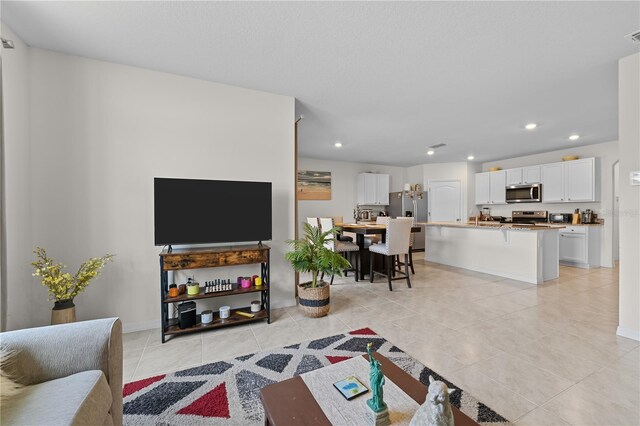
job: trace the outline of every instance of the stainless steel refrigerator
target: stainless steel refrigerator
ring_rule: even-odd
[[[414,217],[414,224],[420,222],[427,222],[428,218],[427,203],[427,192],[393,192],[389,194],[389,205],[388,212],[390,217]],[[425,235],[424,226],[421,226],[422,230],[414,235],[414,250],[424,250],[425,246]]]

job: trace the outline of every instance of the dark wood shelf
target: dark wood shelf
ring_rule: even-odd
[[[177,334],[182,334],[218,328],[253,322],[260,321],[268,319],[268,313],[265,308],[256,313],[252,313],[254,317],[250,318],[235,314],[236,311],[241,311],[251,313],[250,307],[233,308],[229,318],[221,319],[218,312],[213,312],[213,322],[208,324],[201,324],[201,315],[197,315],[197,322],[195,326],[190,328],[184,329],[179,328],[177,319],[170,319],[167,326],[164,331],[164,334],[168,335]]]
[[[205,293],[204,287],[200,287],[200,293],[197,295],[190,296],[185,293],[176,297],[168,297],[168,293],[166,293],[163,299],[163,303],[177,303],[192,300],[203,299],[243,294],[266,291],[269,291],[269,286],[264,284],[260,286],[253,286],[246,288],[237,287],[237,284],[233,284],[234,288],[233,290],[216,292],[214,293]]]
[[[189,269],[210,268],[243,265],[268,262],[270,248],[265,245],[247,245],[243,246],[205,247],[196,248],[174,249],[170,252],[165,248],[159,255],[163,260],[163,271],[172,271]]]

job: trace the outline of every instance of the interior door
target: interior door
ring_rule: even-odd
[[[457,180],[452,181],[433,181],[429,182],[429,201],[428,205],[430,222],[461,222],[461,183]]]

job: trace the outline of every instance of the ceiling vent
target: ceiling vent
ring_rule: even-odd
[[[446,146],[446,144],[445,143],[441,143],[439,144],[433,145],[428,148],[436,149],[439,148]]]
[[[635,43],[640,44],[640,31],[636,31],[625,36],[625,38],[627,38],[631,40],[631,41]]]

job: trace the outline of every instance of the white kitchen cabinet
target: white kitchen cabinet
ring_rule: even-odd
[[[360,205],[389,205],[389,175],[385,174],[369,173],[359,173],[357,181],[358,203]]]
[[[559,202],[565,202],[565,189],[564,180],[565,176],[564,169],[564,163],[553,163],[551,164],[546,164],[541,166],[542,182],[542,201],[546,203]]]
[[[532,166],[528,167],[522,167],[522,183],[525,184],[541,183],[541,166]]]
[[[506,171],[497,171],[495,172],[490,172],[490,204],[506,204]]]
[[[506,171],[498,171],[496,172],[488,172],[476,174],[476,186],[475,191],[476,205],[495,204],[506,204]]]
[[[560,230],[559,237],[559,259],[562,264],[584,268],[591,268],[600,267],[600,258],[601,240],[600,236],[601,230],[601,226],[579,225],[572,225]]]
[[[515,168],[506,170],[506,185],[521,185],[526,184],[541,183],[541,166],[528,166],[530,167]]]
[[[379,205],[389,205],[389,175],[383,174],[377,174],[377,200]]]
[[[490,204],[490,178],[489,173],[477,173],[475,176],[475,205],[481,205]]]
[[[518,185],[522,184],[523,180],[523,169],[521,168],[516,168],[514,169],[510,169],[506,170],[506,185]]]
[[[594,158],[575,160],[564,163],[565,183],[565,200],[571,202],[575,202],[596,201],[595,186],[595,169]]]
[[[598,196],[597,191],[596,166],[595,157],[558,163],[546,164],[541,166],[542,175],[543,193],[543,202],[586,202],[597,201]]]

